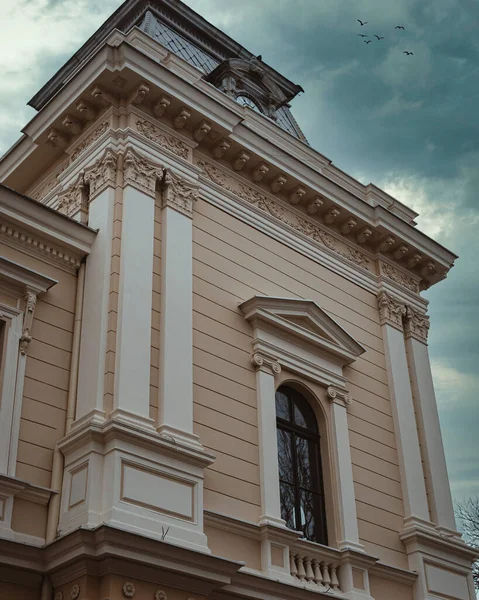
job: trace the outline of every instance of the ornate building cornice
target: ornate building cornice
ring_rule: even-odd
[[[140,133],[150,140],[162,147],[170,151],[174,154],[186,160],[188,159],[190,151],[189,147],[176,137],[167,134],[163,130],[146,120],[142,119],[136,119],[135,126],[139,133]]]
[[[387,324],[393,326],[398,329],[403,330],[403,318],[406,313],[406,309],[405,305],[397,300],[386,292],[381,292],[378,296],[378,303],[380,322],[381,325]]]
[[[385,276],[400,286],[403,287],[416,294],[418,294],[420,290],[419,281],[420,283],[420,278],[416,279],[408,274],[402,271],[389,263],[383,261],[379,261],[381,275]]]
[[[322,246],[336,253],[357,265],[368,270],[372,270],[371,261],[366,254],[348,245],[327,232],[307,215],[301,216],[273,197],[268,196],[260,190],[252,187],[227,175],[210,162],[200,159],[197,164],[203,171],[204,175],[214,183],[227,190],[248,203],[255,206],[263,212],[277,219]]]
[[[169,207],[191,218],[193,217],[193,206],[198,197],[199,192],[198,185],[189,182],[175,173],[170,169],[165,169],[162,185],[162,208]]]
[[[154,197],[158,183],[162,181],[164,173],[164,168],[136,152],[130,146],[125,152],[123,160],[123,183],[124,187],[130,185],[149,195]]]
[[[427,315],[421,314],[410,306],[406,306],[406,310],[404,318],[404,328],[406,339],[412,337],[426,344],[427,342],[430,325],[429,317]]]

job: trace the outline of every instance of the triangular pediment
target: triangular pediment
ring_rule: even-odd
[[[298,341],[340,358],[343,365],[350,364],[359,356],[365,352],[364,348],[341,326],[318,305],[314,301],[309,300],[263,296],[256,296],[238,306],[245,317],[255,328],[262,325],[271,330],[276,328],[279,332],[285,332],[295,337]]]

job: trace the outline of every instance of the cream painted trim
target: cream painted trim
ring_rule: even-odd
[[[47,505],[51,497],[55,492],[53,490],[36,485],[23,480],[16,477],[0,474],[0,492],[6,494],[36,503],[36,504]]]
[[[391,396],[391,404],[395,428],[400,470],[405,512],[405,525],[416,523],[426,526],[431,526],[429,512],[417,430],[416,420],[411,389],[404,337],[402,331],[383,320],[382,329],[386,360],[388,383]]]

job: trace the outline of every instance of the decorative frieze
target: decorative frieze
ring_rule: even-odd
[[[47,178],[41,183],[39,189],[30,195],[34,200],[39,200],[47,196],[55,187],[59,185],[58,177],[58,173],[54,173],[54,174]]]
[[[157,127],[148,121],[140,119],[136,120],[136,127],[139,132],[152,141],[165,148],[181,158],[188,159],[189,154],[189,150],[188,146],[178,139],[172,136],[168,135],[161,129]]]
[[[162,185],[162,208],[167,206],[191,218],[193,217],[193,207],[194,203],[198,198],[198,186],[187,181],[168,168],[164,174]]]
[[[124,188],[128,185],[135,187],[151,196],[155,195],[157,184],[163,179],[164,171],[163,167],[154,163],[138,153],[131,148],[128,148],[125,153],[123,161],[123,176]]]
[[[116,181],[117,159],[117,154],[110,149],[107,149],[104,153],[102,157],[91,166],[86,169],[84,173],[84,182],[89,185],[89,197],[90,201],[108,186],[114,186]]]
[[[426,344],[427,342],[430,325],[429,317],[416,311],[411,307],[407,305],[404,320],[404,327],[406,339],[412,337]]]
[[[254,205],[264,212],[276,218],[305,236],[356,264],[368,269],[371,263],[365,254],[347,245],[323,230],[319,224],[302,217],[288,207],[283,205],[275,199],[269,197],[261,191],[228,177],[214,165],[206,161],[200,160],[198,165],[209,179],[218,185],[238,196],[247,202]]]
[[[98,125],[90,135],[89,135],[75,148],[70,156],[70,165],[81,154],[108,130],[109,126],[109,121],[104,121]]]
[[[378,304],[380,320],[381,325],[388,324],[393,326],[398,329],[403,330],[403,318],[406,313],[406,309],[405,305],[399,302],[386,292],[381,292],[378,297]]]
[[[327,395],[328,399],[332,402],[339,402],[345,406],[348,406],[352,404],[352,399],[350,394],[348,391],[331,385],[327,389]]]
[[[398,269],[392,265],[383,261],[379,261],[380,269],[382,275],[384,275],[399,285],[415,293],[419,293],[419,281],[415,279],[411,276]]]

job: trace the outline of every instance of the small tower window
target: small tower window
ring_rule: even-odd
[[[247,96],[243,95],[239,95],[236,97],[236,101],[243,106],[249,107],[250,108],[257,112],[262,113],[262,112],[258,106],[252,99]]]
[[[275,395],[276,405],[279,475],[280,485],[281,513],[289,528],[303,532],[305,539],[327,545],[327,536],[324,495],[320,450],[320,437],[315,415],[307,400],[296,390],[288,386],[280,386]]]

